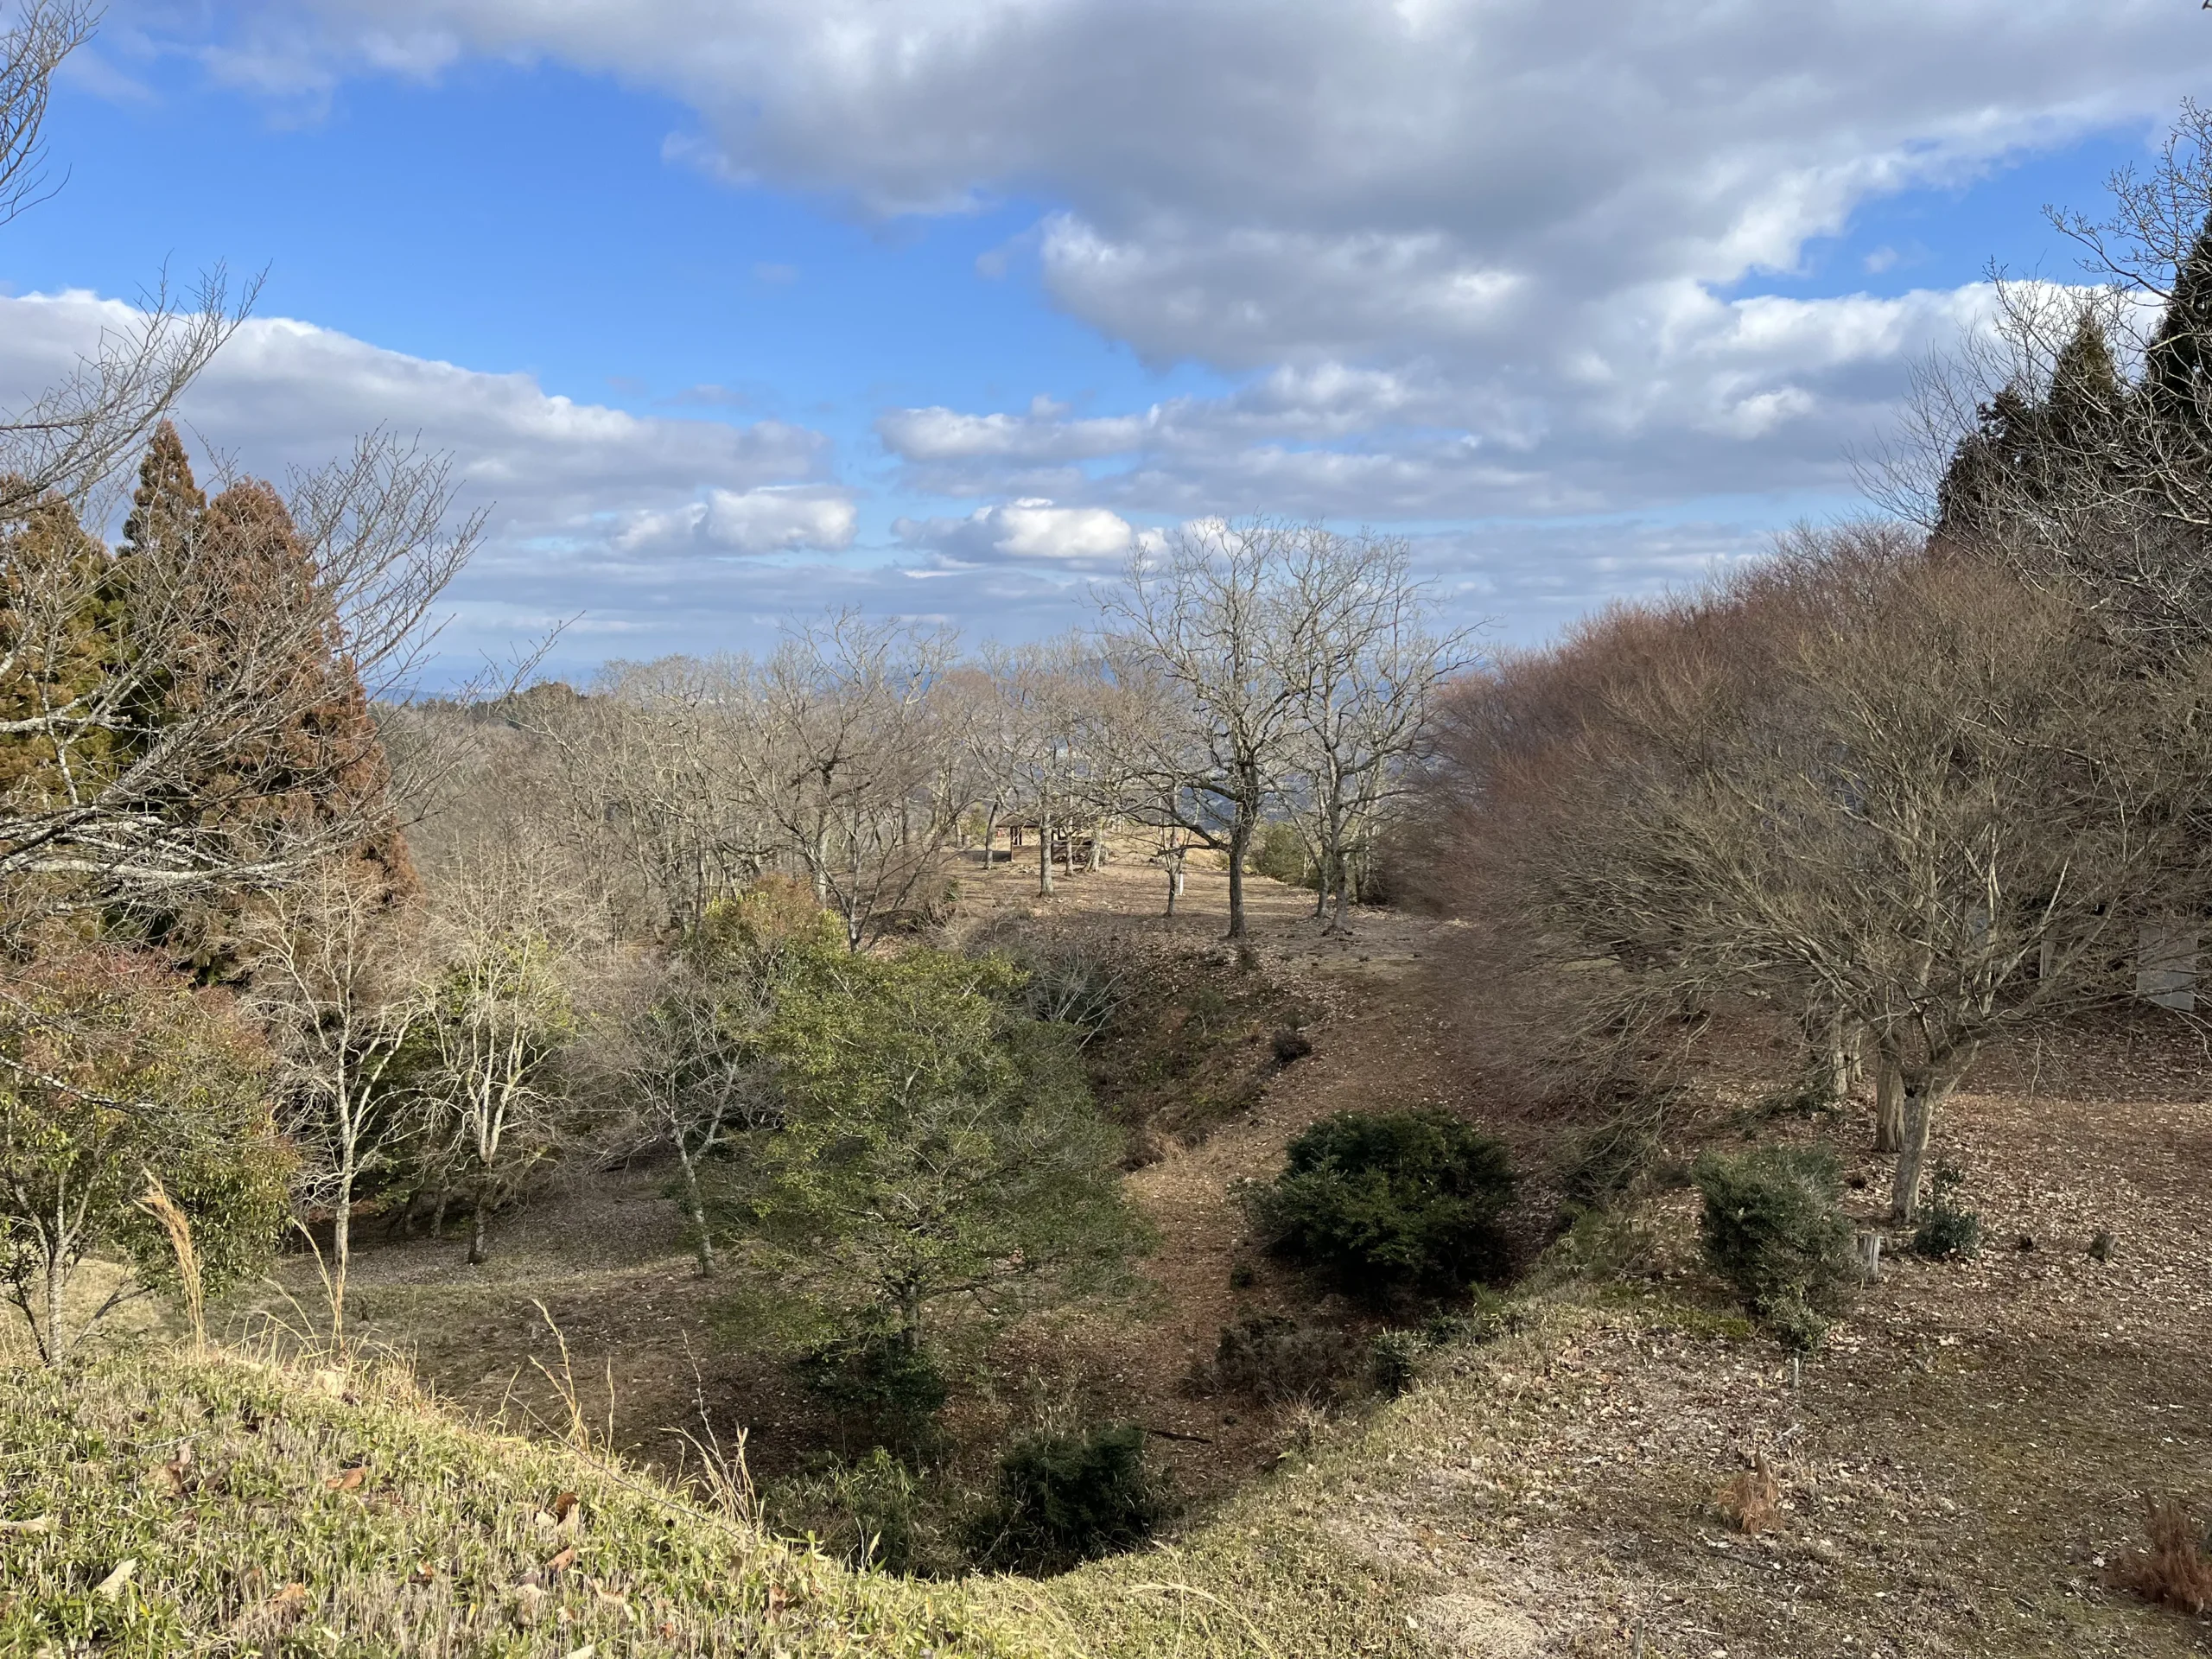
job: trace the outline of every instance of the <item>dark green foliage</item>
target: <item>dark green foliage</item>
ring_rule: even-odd
[[[1313,886],[1314,879],[1305,840],[1293,824],[1280,822],[1266,824],[1255,837],[1245,861],[1248,870],[1292,886]]]
[[[753,1134],[729,1178],[724,1213],[744,1235],[763,1274],[832,1330],[895,1332],[910,1347],[920,1345],[937,1308],[957,1297],[995,1318],[1128,1287],[1129,1259],[1147,1243],[1147,1228],[1122,1193],[1117,1167],[1124,1137],[1098,1116],[1067,1033],[1011,1012],[1019,975],[1002,957],[976,962],[924,947],[881,958],[818,948],[795,950],[781,976],[773,1013],[756,1038],[782,1104],[777,1127]]]
[[[918,1446],[931,1439],[935,1417],[949,1399],[949,1383],[933,1356],[925,1348],[909,1344],[889,1334],[871,1334],[861,1338],[827,1344],[809,1351],[797,1363],[798,1376],[809,1391],[865,1425],[873,1434],[905,1448]]]
[[[1305,1323],[1279,1314],[1250,1315],[1221,1329],[1213,1363],[1198,1378],[1202,1386],[1270,1404],[1329,1398],[1339,1392],[1345,1379],[1357,1372],[1362,1359],[1361,1345],[1354,1336],[1333,1325]]]
[[[1850,1226],[1837,1207],[1841,1174],[1833,1151],[1816,1147],[1802,1148],[1767,1147],[1733,1156],[1708,1153],[1698,1160],[1692,1174],[1705,1200],[1700,1229],[1707,1261],[1735,1289],[1750,1310],[1792,1347],[1816,1347],[1829,1320],[1847,1306],[1856,1276]]]
[[[983,1563],[1035,1573],[1060,1573],[1086,1560],[1135,1547],[1150,1535],[1165,1515],[1166,1504],[1146,1466],[1143,1430],[1134,1425],[1117,1423],[1077,1433],[1040,1435],[1016,1444],[1001,1460],[995,1500],[976,1528],[976,1554]]]
[[[2202,426],[2212,410],[2212,220],[2209,220],[2175,274],[2172,291],[2158,327],[2145,355],[2144,380],[2158,413],[2177,423]]]
[[[1932,1260],[1947,1260],[1975,1255],[1980,1244],[1981,1224],[1978,1212],[1963,1210],[1955,1201],[1964,1179],[1961,1171],[1947,1164],[1937,1166],[1931,1178],[1929,1198],[1911,1242],[1913,1253]]]
[[[1333,1278],[1351,1292],[1376,1298],[1407,1292],[1450,1295],[1503,1275],[1510,1253],[1497,1222],[1514,1193],[1514,1176],[1502,1143],[1447,1113],[1432,1110],[1388,1114],[1342,1113],[1321,1121],[1289,1143],[1285,1171],[1273,1184],[1255,1189],[1249,1199],[1255,1220],[1280,1254]]]

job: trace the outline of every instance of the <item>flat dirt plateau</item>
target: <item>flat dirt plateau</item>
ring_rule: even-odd
[[[1302,893],[1253,880],[1260,1003],[1230,1007],[1218,1046],[1252,1057],[1203,1071],[1208,1112],[1166,1134],[1129,1185],[1161,1230],[1150,1306],[1015,1336],[1035,1357],[1033,1392],[1150,1427],[1187,1503],[1179,1531],[1149,1555],[1087,1569],[1037,1593],[1112,1620],[1099,1652],[1678,1656],[2181,1655],[2212,1652],[2212,1624],[2144,1602],[2122,1583],[2152,1495],[2212,1500],[2212,1066],[2193,1037],[2145,1017],[1993,1058],[1938,1128],[1941,1156],[1964,1174],[1957,1202],[1980,1213],[1985,1243],[1973,1259],[1935,1264],[1896,1253],[1827,1348],[1797,1360],[1740,1320],[1697,1260],[1694,1194],[1666,1191],[1611,1233],[1602,1263],[1579,1269],[1554,1247],[1497,1334],[1440,1350],[1404,1398],[1268,1406],[1196,1392],[1186,1379],[1227,1322],[1249,1313],[1314,1313],[1314,1296],[1253,1252],[1228,1183],[1273,1172],[1287,1139],[1325,1112],[1435,1103],[1482,1119],[1481,1083],[1451,1039],[1454,985],[1433,972],[1443,923],[1362,912],[1349,941],[1323,938]],[[651,1171],[595,1176],[501,1222],[489,1266],[466,1268],[461,1239],[366,1244],[355,1266],[368,1335],[414,1351],[425,1378],[467,1409],[554,1412],[537,1365],[558,1363],[539,1303],[562,1329],[588,1404],[611,1391],[616,1441],[650,1459],[703,1409],[719,1429],[745,1424],[767,1470],[805,1437],[803,1413],[772,1367],[746,1362],[721,1288],[697,1278]],[[1224,877],[1194,871],[1181,918],[1160,919],[1160,874],[1135,860],[1068,878],[1043,902],[1027,872],[966,873],[963,928],[1083,928],[1114,934],[1167,973],[1237,973],[1221,944]],[[1758,1135],[1828,1138],[1866,1185],[1851,1201],[1871,1226],[1888,1171],[1868,1154],[1863,1103],[1831,1119],[1756,1123],[1718,1098],[1675,1154]],[[1728,1520],[1719,1493],[1758,1456],[1780,1482],[1772,1524],[1748,1533]],[[1200,1624],[1118,1617],[1171,1580],[1217,1611]],[[1314,1052],[1285,1066],[1264,1058],[1281,1008],[1302,1020]],[[978,1443],[1032,1408],[1008,1389],[974,1408]],[[313,1274],[296,1259],[285,1276],[303,1299]]]

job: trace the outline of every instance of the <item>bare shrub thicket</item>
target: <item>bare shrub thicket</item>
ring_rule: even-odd
[[[1904,1119],[1893,1207],[1901,1220],[1916,1213],[1926,1149],[1942,1105],[1993,1038],[2133,995],[2139,938],[2201,906],[2208,872],[2196,821],[2196,780],[2205,774],[2202,664],[2188,657],[2162,670],[2117,659],[2110,636],[2077,604],[1983,562],[1928,556],[1896,528],[1866,525],[1789,537],[1772,561],[1693,599],[1600,618],[1553,652],[1511,660],[1462,690],[1446,766],[1436,773],[1447,897],[1472,918],[1463,948],[1484,965],[1485,1006],[1469,1014],[1567,1097],[1649,1101],[1681,1085],[1731,1014],[1776,1012],[1808,1027],[1831,1014],[1849,1020],[1897,1084]]]

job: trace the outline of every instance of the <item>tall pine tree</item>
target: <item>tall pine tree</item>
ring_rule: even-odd
[[[2180,424],[2198,434],[2212,433],[2212,218],[2209,219],[2177,271],[2166,308],[2145,353],[2144,384],[2155,413],[2166,422]]]

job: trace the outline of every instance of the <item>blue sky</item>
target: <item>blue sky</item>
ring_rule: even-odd
[[[2180,3],[1726,5],[1499,3],[1100,0],[380,0],[193,5],[124,0],[67,76],[49,125],[64,190],[0,234],[0,283],[18,296],[0,388],[35,390],[39,366],[168,264],[268,269],[263,320],[184,411],[202,443],[272,474],[382,423],[448,448],[493,533],[455,595],[457,658],[575,615],[561,661],[761,645],[780,616],[834,602],[956,620],[974,637],[1066,626],[1136,538],[1206,513],[1317,516],[1411,535],[1448,611],[1532,639],[1603,598],[1690,579],[1791,518],[1854,505],[1848,454],[1891,424],[1909,365],[1986,317],[1985,264],[2072,276],[2041,205],[2088,205],[2212,68],[2212,19]]]

